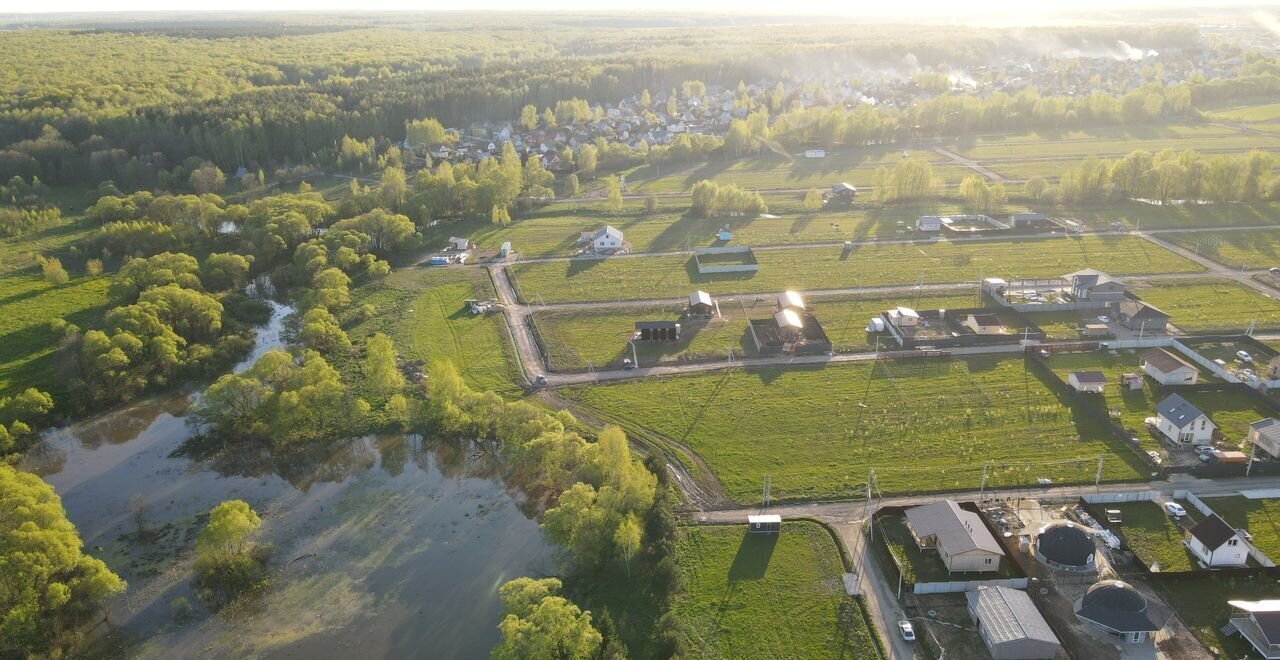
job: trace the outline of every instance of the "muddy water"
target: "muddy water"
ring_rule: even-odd
[[[225,452],[211,460],[195,460],[174,454],[191,435],[183,417],[191,399],[186,395],[153,400],[48,434],[22,467],[40,474],[56,489],[89,550],[129,582],[128,592],[110,605],[110,625],[99,628],[90,656],[160,658],[483,658],[498,639],[497,587],[508,578],[551,572],[550,551],[518,493],[503,482],[497,460],[471,443],[437,442],[412,435],[368,437],[315,448],[304,456]],[[191,549],[208,509],[232,497],[246,500],[264,517],[262,540],[275,545],[273,584],[262,593],[213,613],[191,590]],[[193,607],[189,618],[175,616],[173,601],[185,597]]]

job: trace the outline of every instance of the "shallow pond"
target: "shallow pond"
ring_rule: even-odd
[[[191,435],[183,416],[191,401],[187,395],[171,395],[47,433],[41,445],[29,453],[22,467],[42,475],[57,491],[89,550],[130,583],[127,592],[110,604],[110,623],[99,628],[90,655],[116,657],[484,658],[497,641],[500,610],[495,591],[505,580],[524,575],[542,575],[552,571],[551,552],[518,491],[504,482],[498,461],[473,443],[436,442],[413,435],[367,437],[339,443],[287,458],[264,452],[222,452],[213,460],[196,460],[174,454]],[[263,516],[262,541],[275,544],[272,585],[261,593],[213,613],[191,592],[191,550],[209,509],[223,500],[242,498]],[[173,600],[182,597],[194,607],[189,619],[174,615]]]

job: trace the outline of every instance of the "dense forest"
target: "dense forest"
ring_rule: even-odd
[[[968,28],[940,30],[836,25],[770,26],[766,28],[667,27],[638,30],[562,24],[550,19],[492,22],[478,29],[459,16],[455,21],[412,26],[318,24],[264,35],[228,26],[210,31],[148,25],[75,30],[24,30],[6,33],[0,47],[0,179],[38,176],[48,183],[95,183],[104,178],[137,180],[139,188],[156,185],[159,175],[195,155],[228,170],[332,161],[342,137],[402,139],[407,121],[430,115],[450,126],[483,119],[515,120],[523,106],[548,107],[571,97],[607,105],[645,90],[672,90],[688,79],[731,87],[742,81],[817,76],[848,80],[904,71],[981,63],[996,53],[1043,58],[1046,41],[1065,49],[1125,39],[1154,48],[1202,48],[1198,33],[1185,27],[1092,29],[1054,32],[1009,32]],[[1190,95],[1204,97],[1272,92],[1280,86],[1271,68],[1234,87],[1220,83]],[[929,120],[940,112],[926,108],[895,123],[906,126],[919,122],[943,131],[959,130],[954,121]]]

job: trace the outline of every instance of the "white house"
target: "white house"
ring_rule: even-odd
[[[889,320],[897,327],[914,327],[919,325],[920,318],[918,313],[914,310],[910,308],[900,306],[896,308],[888,311]]]
[[[1202,445],[1209,444],[1216,426],[1204,413],[1179,395],[1174,394],[1157,404],[1157,430],[1163,435],[1173,441],[1183,444],[1193,444]]]
[[[596,252],[601,252],[614,251],[622,248],[624,240],[624,234],[620,230],[608,225],[592,233],[591,241],[592,247]]]
[[[917,218],[916,227],[916,231],[937,232],[941,231],[941,218],[937,216],[921,216]]]
[[[464,251],[469,249],[470,245],[468,238],[456,237],[450,237],[448,240],[448,245],[450,250]]]
[[[1089,371],[1074,371],[1069,373],[1068,378],[1068,383],[1076,392],[1101,394],[1104,392],[1107,379],[1103,371],[1091,370]]]
[[[1230,618],[1227,630],[1231,633],[1239,632],[1265,660],[1280,660],[1280,600],[1245,601],[1241,600],[1232,600],[1227,603],[1240,612],[1234,613]]]
[[[1199,371],[1195,366],[1178,356],[1162,348],[1153,348],[1144,352],[1141,356],[1143,369],[1145,373],[1162,385],[1189,384],[1195,384],[1198,378]]]
[[[907,525],[920,549],[935,549],[949,572],[995,572],[999,570],[1003,550],[999,543],[983,523],[979,514],[960,508],[956,502],[948,499],[931,504],[913,507],[906,511]]]
[[[970,314],[962,321],[962,325],[971,330],[974,334],[981,335],[994,335],[1005,334],[1006,327],[995,314]]]
[[[1187,547],[1198,560],[1207,567],[1239,567],[1247,564],[1248,555],[1247,546],[1239,531],[1232,527],[1216,513],[1207,517],[1192,527],[1188,534]]]

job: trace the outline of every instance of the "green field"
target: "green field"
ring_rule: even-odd
[[[861,494],[869,468],[874,467],[881,490],[895,494],[978,488],[984,462],[992,462],[987,486],[1004,487],[1034,484],[1040,476],[1059,482],[1093,482],[1099,454],[1105,457],[1104,480],[1142,480],[1146,472],[1134,454],[1092,416],[1078,414],[1061,401],[1017,358],[976,358],[972,359],[860,362],[829,366],[750,369],[561,389],[561,393],[584,404],[602,417],[636,431],[648,430],[688,446],[705,459],[729,496],[743,503],[759,501],[762,476],[771,475],[774,497],[793,500],[847,498]]]
[[[1248,499],[1241,496],[1234,497],[1206,498],[1205,503],[1236,529],[1246,529],[1252,536],[1252,544],[1274,561],[1280,558],[1280,499]]]
[[[1234,269],[1244,268],[1249,269],[1267,268],[1280,264],[1280,230],[1241,230],[1237,231],[1181,233],[1160,235],[1161,239],[1170,241]]]
[[[1206,151],[1236,151],[1245,152],[1255,148],[1280,150],[1280,139],[1244,134],[1221,126],[1201,125],[1152,125],[1094,131],[1065,133],[1049,136],[1034,134],[982,138],[960,150],[963,155],[980,160],[1047,157],[1082,158],[1090,156],[1117,157],[1138,149],[1143,149],[1154,153],[1167,148],[1179,151],[1187,149]]]
[[[32,270],[0,276],[0,396],[10,395],[32,386],[53,394],[56,402],[66,391],[66,384],[58,380],[54,352],[60,338],[49,326],[55,319],[64,319],[83,328],[96,327],[105,311],[108,277],[75,277],[62,286],[52,286]]]
[[[465,305],[464,300],[495,298],[492,285],[484,270],[470,268],[400,269],[379,282],[353,290],[352,310],[366,303],[375,305],[376,313],[371,319],[354,324],[348,331],[353,341],[376,332],[383,332],[392,338],[398,351],[409,359],[431,360],[440,358],[451,360],[472,387],[512,395],[521,393],[518,387],[519,373],[510,355],[511,346],[506,326],[500,311],[478,316],[472,315]]]
[[[1187,627],[1214,653],[1214,657],[1240,659],[1258,657],[1251,645],[1238,634],[1227,636],[1220,631],[1234,611],[1228,604],[1229,600],[1259,600],[1274,599],[1276,595],[1276,581],[1266,576],[1250,577],[1227,577],[1207,574],[1202,577],[1182,580],[1163,580],[1157,583],[1164,599],[1177,613]]]
[[[877,657],[875,633],[868,627],[861,603],[843,592],[842,577],[845,570],[832,534],[815,522],[784,522],[781,534],[748,534],[744,526],[681,527],[678,538],[679,567],[684,579],[684,592],[674,607],[674,614],[685,624],[692,658],[785,658],[804,659]]]
[[[1225,108],[1206,113],[1216,119],[1248,123],[1280,121],[1280,103],[1269,103],[1258,105],[1247,105]]]
[[[630,339],[635,321],[681,321],[681,340],[674,342],[636,342],[636,356],[641,366],[684,360],[724,359],[730,347],[738,357],[757,354],[747,330],[748,318],[770,318],[773,311],[771,298],[757,302],[721,302],[721,317],[708,320],[682,319],[684,304],[659,305],[598,310],[548,311],[534,314],[540,340],[554,371],[621,366],[623,358],[631,357]],[[867,298],[836,297],[810,298],[805,302],[831,339],[835,353],[873,350],[876,336],[864,331],[870,318],[891,307],[903,304],[913,304],[922,309],[954,309],[974,306],[977,302],[972,294],[958,291],[952,295],[933,295]],[[882,347],[890,348],[890,337],[882,337]]]
[[[1167,396],[1160,393],[1154,381],[1144,378],[1144,388],[1140,390],[1121,389],[1119,382],[1120,375],[1126,373],[1142,373],[1140,351],[1125,350],[1113,355],[1109,352],[1069,353],[1055,353],[1048,360],[1049,367],[1065,382],[1071,371],[1100,370],[1107,376],[1107,385],[1100,400],[1113,418],[1141,440],[1144,450],[1163,451],[1163,446],[1159,439],[1145,428],[1144,419],[1155,415],[1155,405]]]
[[[867,147],[828,151],[826,157],[821,159],[785,158],[770,153],[760,157],[727,162],[716,161],[690,166],[665,166],[658,170],[650,166],[639,168],[626,177],[631,193],[664,193],[689,191],[698,180],[710,180],[724,184],[732,183],[746,189],[797,189],[815,187],[822,190],[842,181],[860,186],[871,185],[875,168],[882,166],[892,167],[904,157],[901,148]],[[946,164],[943,157],[931,150],[909,150],[908,156],[921,160],[933,161],[935,174],[946,179],[959,180],[967,170]]]
[[[572,302],[629,299],[680,298],[698,288],[714,294],[833,289],[895,284],[976,282],[981,277],[1035,277],[1054,276],[1092,266],[1114,275],[1149,273],[1200,272],[1204,268],[1140,238],[1127,236],[1011,241],[980,241],[861,245],[848,252],[838,247],[755,250],[761,268],[757,273],[698,275],[691,257],[681,255],[522,263],[509,268],[524,298],[540,295],[545,302]]]
[[[1196,280],[1175,282],[1155,283],[1151,286],[1135,287],[1129,290],[1144,301],[1156,306],[1171,316],[1171,323],[1188,333],[1208,333],[1241,332],[1247,329],[1251,321],[1256,321],[1256,330],[1270,330],[1280,328],[1280,302],[1244,285],[1228,280]]]
[[[1100,520],[1105,520],[1102,509],[1119,509],[1122,513],[1122,523],[1107,523],[1108,527],[1122,536],[1127,546],[1153,572],[1182,572],[1195,570],[1199,568],[1194,557],[1183,543],[1184,529],[1167,514],[1161,504],[1150,501],[1099,505],[1091,507]],[[1188,512],[1188,527],[1201,518],[1198,512],[1185,502],[1180,502]]]
[[[427,234],[434,242],[441,244],[451,235],[465,236],[481,247],[496,249],[506,240],[526,259],[574,255],[579,251],[579,234],[611,224],[624,232],[633,252],[659,252],[682,251],[715,244],[717,229],[727,225],[733,233],[732,245],[780,245],[814,243],[837,243],[849,240],[910,237],[918,215],[954,212],[959,207],[949,204],[933,204],[926,206],[836,210],[808,213],[799,209],[775,210],[775,206],[788,202],[798,206],[800,195],[787,194],[785,199],[770,200],[771,215],[752,218],[734,217],[699,218],[686,215],[688,200],[681,197],[678,205],[666,200],[658,212],[646,215],[638,205],[615,215],[605,212],[596,205],[585,204],[572,212],[561,206],[539,212],[504,227],[487,223],[446,224]]]

